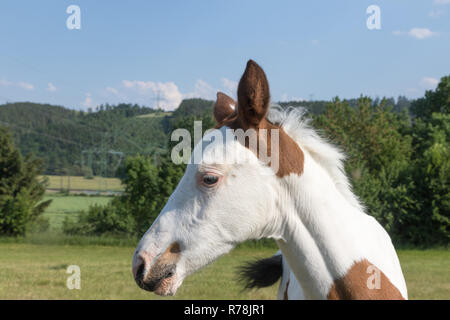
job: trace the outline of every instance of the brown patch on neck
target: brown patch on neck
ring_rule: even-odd
[[[281,126],[273,124],[264,118],[257,128],[252,128],[257,132],[261,129],[267,129],[267,138],[266,142],[267,148],[267,155],[270,157],[272,153],[271,138],[271,129],[279,129],[279,145],[278,149],[279,155],[279,165],[276,174],[280,178],[291,174],[291,172],[300,176],[303,172],[304,164],[304,154],[298,145],[284,130]],[[239,120],[236,113],[233,113],[222,122],[216,126],[217,129],[223,126],[227,126],[234,130],[239,129],[247,130],[251,128],[242,124]],[[259,159],[259,154],[258,150],[252,150],[257,156]],[[250,149],[247,139],[246,140],[245,146]]]
[[[354,263],[348,271],[346,275],[339,279],[335,280],[327,296],[327,299],[332,300],[403,300],[405,299],[400,292],[390,281],[382,271],[378,269],[366,259]],[[377,286],[375,278],[369,279],[371,277],[379,277]],[[370,279],[375,279],[375,287],[374,284]],[[369,282],[373,287],[369,289]]]

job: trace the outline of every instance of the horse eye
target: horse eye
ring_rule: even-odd
[[[217,183],[219,178],[218,176],[212,175],[205,175],[204,177],[203,175],[203,180],[204,184],[209,185],[213,185]]]

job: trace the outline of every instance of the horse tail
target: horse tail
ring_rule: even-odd
[[[282,276],[283,271],[282,260],[282,254],[276,254],[269,258],[259,259],[249,262],[244,265],[239,267],[238,271],[239,277],[239,281],[244,282],[244,289],[262,288],[270,286],[276,283]]]

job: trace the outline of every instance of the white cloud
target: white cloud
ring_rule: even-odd
[[[35,88],[33,84],[24,81],[16,82],[12,82],[5,79],[0,79],[0,86],[14,86],[19,87],[26,90],[34,90]]]
[[[12,84],[11,82],[5,79],[0,79],[0,86],[8,86]]]
[[[195,92],[199,97],[207,99],[215,99],[217,91],[217,90],[212,87],[211,85],[204,81],[200,79],[196,81],[195,86]]]
[[[445,14],[446,13],[442,10],[438,10],[435,9],[431,10],[428,14],[429,17],[434,18],[438,18]]]
[[[140,101],[148,101],[157,99],[159,96],[159,101],[155,102],[154,106],[158,106],[164,110],[168,111],[176,109],[181,102],[183,98],[183,96],[174,82],[157,82],[149,81],[127,80],[123,80],[122,84],[125,89],[135,91],[133,92],[138,93]]]
[[[86,95],[85,99],[82,103],[82,107],[83,106],[87,108],[92,107],[93,103],[93,101],[91,97],[91,93],[86,93]]]
[[[412,28],[408,33],[408,35],[417,39],[423,39],[438,35],[437,34],[437,33],[430,30],[426,28]]]
[[[237,92],[238,82],[230,80],[226,78],[222,78],[222,85],[224,89],[224,93],[225,93],[232,97],[236,97]]]
[[[405,91],[405,92],[407,96],[416,95],[419,93],[419,90],[415,88],[407,88]]]
[[[286,93],[283,93],[281,96],[280,102],[284,102],[299,101],[307,101],[304,98],[300,97],[290,96]]]
[[[439,5],[443,5],[450,4],[450,0],[434,0],[434,4]]]
[[[194,91],[186,94],[183,94],[183,98],[201,98],[206,99],[213,100],[216,98],[216,94],[218,90],[214,88],[208,83],[203,80],[199,79],[195,83],[194,87]]]
[[[429,77],[425,77],[420,81],[420,85],[425,88],[428,89],[435,89],[439,82],[439,80],[435,78]]]
[[[48,86],[46,90],[50,92],[55,92],[57,90],[55,86],[51,83],[48,83]]]
[[[437,36],[439,34],[436,32],[434,32],[427,28],[413,28],[406,32],[398,30],[392,31],[392,34],[396,36],[400,36],[407,35],[409,36],[420,40],[428,38],[433,36]]]
[[[30,83],[24,82],[18,82],[17,85],[22,88],[26,90],[34,90],[34,85]]]
[[[106,91],[115,95],[118,95],[119,94],[118,90],[112,87],[106,87],[105,89]]]

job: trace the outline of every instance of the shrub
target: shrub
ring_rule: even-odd
[[[66,218],[63,223],[63,233],[70,235],[87,235],[91,236],[106,235],[131,235],[135,233],[135,225],[133,217],[129,214],[127,212],[122,205],[119,198],[116,198],[106,205],[96,205],[90,206],[88,210],[80,212],[79,216],[74,220],[67,217]]]
[[[121,182],[126,186],[124,195],[120,198],[121,204],[125,206],[132,216],[136,224],[136,233],[142,235],[147,230],[163,208],[179,181],[183,174],[183,166],[178,166],[174,164],[168,159],[162,159],[162,164],[157,167],[153,164],[150,158],[141,156],[127,158],[125,165],[125,176]]]

